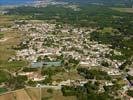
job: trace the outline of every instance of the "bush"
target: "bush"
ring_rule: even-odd
[[[0,83],[8,81],[10,78],[10,77],[9,73],[2,71],[0,71]]]
[[[47,92],[52,94],[53,92],[53,90],[52,89],[48,89]]]
[[[133,97],[133,90],[128,90],[127,93],[128,95]]]

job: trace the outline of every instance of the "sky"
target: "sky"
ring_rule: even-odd
[[[36,0],[0,0],[0,5],[12,5],[25,4],[32,3]]]

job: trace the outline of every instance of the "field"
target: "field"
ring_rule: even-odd
[[[1,47],[0,52],[0,68],[5,68],[11,70],[15,70],[16,68],[24,66],[26,64],[22,61],[17,62],[19,61],[16,62],[8,62],[8,59],[13,56],[15,55],[15,50],[12,49],[12,46],[19,44],[23,36],[14,32],[10,32],[12,31],[8,32],[5,32],[4,35],[4,40],[6,41],[0,41],[0,49]]]
[[[1,47],[0,52],[0,68],[6,68],[6,69],[14,71],[15,70],[18,68],[19,68],[25,65],[25,62],[23,61],[12,62],[8,62],[8,59],[13,56],[15,56],[15,50],[12,49],[12,46],[19,44],[24,37],[24,35],[18,33],[20,32],[13,30],[11,31],[6,31],[2,32],[3,36],[0,40],[0,49]],[[13,24],[13,18],[15,17],[10,16],[0,15],[0,27],[6,27],[4,26],[8,27],[6,26],[11,25]]]
[[[103,28],[102,30],[98,30],[98,32],[105,33],[109,33],[113,31],[114,30],[110,27],[106,27],[108,28]]]
[[[70,80],[81,79],[85,79],[83,77],[79,75],[76,71],[72,71],[68,72],[61,72],[53,76],[52,79],[55,81],[60,81],[67,80],[72,79]]]
[[[10,92],[3,94],[0,95],[0,100],[77,100],[75,96],[66,96],[68,97],[63,96],[62,92],[59,90],[46,89],[42,88],[41,89],[39,88],[25,88],[27,89],[22,89],[11,92]]]
[[[0,27],[2,27],[7,26],[5,27],[12,25],[13,23],[12,19],[13,21],[13,16],[9,16],[1,15],[0,13]]]
[[[66,96],[68,97],[63,96],[62,92],[59,90],[52,90],[50,91],[52,92],[48,92],[51,90],[48,89],[42,89],[42,100],[76,100],[78,99],[74,96]]]
[[[41,98],[40,99],[41,95],[40,91],[41,93],[40,88],[26,88],[25,90],[32,100],[40,100]]]
[[[0,39],[4,37],[4,34],[2,33],[0,33]]]
[[[0,88],[0,94],[8,91],[7,90],[6,88]]]
[[[133,13],[133,8],[111,8],[114,10],[122,12]]]
[[[37,95],[41,93],[37,92],[41,89],[37,88],[25,88],[27,89],[22,89],[7,93],[0,95],[0,100],[40,100],[40,95]]]

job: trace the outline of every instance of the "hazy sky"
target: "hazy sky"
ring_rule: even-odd
[[[28,4],[26,3],[31,3],[36,0],[0,0],[0,5],[8,5],[21,4],[26,4],[24,3]]]

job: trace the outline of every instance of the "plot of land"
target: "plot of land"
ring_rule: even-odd
[[[15,55],[15,50],[12,49],[12,46],[19,44],[22,39],[24,36],[20,34],[16,33],[13,31],[8,32],[8,31],[4,33],[4,39],[8,39],[9,40],[5,40],[1,42],[0,43],[0,68],[5,68],[10,70],[14,70],[25,65],[25,62],[21,61],[9,62],[8,61],[9,58]]]
[[[39,88],[26,88],[25,90],[32,100],[41,100],[41,93],[39,92],[41,92]]]
[[[25,66],[26,62],[25,64],[25,61],[18,61],[12,62],[8,62],[9,58],[15,56],[16,54],[15,55],[15,50],[14,50],[11,48],[15,45],[18,45],[23,39],[24,38],[26,37],[16,30],[6,30],[0,33],[1,38],[0,39],[0,68],[4,68],[9,70],[14,71],[21,67]],[[5,28],[9,28],[14,22],[14,20],[19,18],[19,15],[18,17],[16,16],[4,15],[0,14],[0,27],[3,28],[3,27]],[[22,16],[21,18],[23,18]]]
[[[72,80],[81,79],[85,79],[83,77],[79,75],[76,71],[72,71],[70,72],[61,72],[53,76],[52,79],[55,81],[62,81],[70,79]]]
[[[48,89],[44,89],[43,87],[42,92],[42,100],[76,100],[78,99],[74,96],[66,96],[68,97],[63,96],[62,92],[59,90],[52,90],[52,93],[48,92]]]
[[[122,12],[133,13],[133,8],[113,8],[111,9],[116,10]]]
[[[26,89],[22,89],[18,90],[8,93],[7,93],[0,95],[0,100],[41,100],[40,97],[40,91],[39,93],[40,89],[38,88],[28,88]]]
[[[25,88],[27,89],[22,89],[7,93],[3,94],[0,95],[0,100],[76,100],[78,99],[74,96],[66,96],[68,97],[63,96],[62,92],[60,91],[62,90],[53,90],[51,89],[50,88],[51,92],[49,92],[49,89],[47,89],[43,88],[39,89],[41,88]]]

